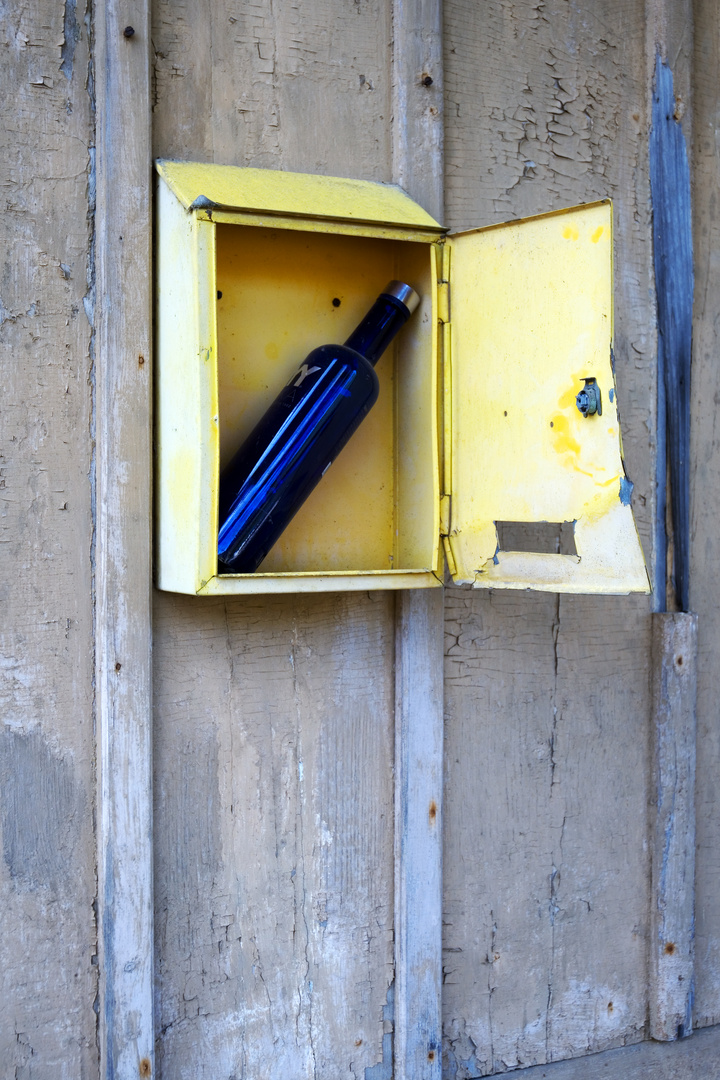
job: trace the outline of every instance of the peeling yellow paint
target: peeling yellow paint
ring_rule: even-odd
[[[621,456],[611,360],[612,328],[612,206],[601,203],[451,237],[454,269],[451,280],[453,399],[451,520],[448,541],[457,568],[456,580],[484,587],[533,588],[575,592],[611,592],[648,591],[648,578],[630,507],[620,502]],[[499,551],[495,521],[538,522],[576,522],[577,557]],[[602,395],[603,415],[582,416],[575,399],[588,377],[596,379]]]

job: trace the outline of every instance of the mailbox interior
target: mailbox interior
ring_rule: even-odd
[[[413,284],[423,302],[376,367],[381,387],[378,401],[254,575],[221,575],[216,587],[240,588],[271,575],[433,573],[438,563],[438,487],[436,411],[436,356],[431,329],[434,285],[432,244],[377,237],[238,224],[224,221],[216,225],[217,362],[219,417],[219,465],[222,469],[283,386],[317,344],[343,343],[388,281],[397,278]]]

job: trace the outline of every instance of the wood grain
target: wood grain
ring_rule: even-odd
[[[154,1064],[151,669],[151,474],[152,470],[151,363],[151,209],[149,65],[149,9],[139,2],[132,9],[132,35],[124,33],[130,18],[114,5],[100,4],[94,11],[94,55],[96,86],[95,348],[96,518],[95,575],[95,680],[98,757],[98,901],[100,928],[100,965],[99,1040],[102,1076],[118,1080],[151,1074]]]
[[[439,590],[399,592],[396,599],[395,679],[395,983],[392,1075],[398,1080],[436,1080],[442,1073],[441,1041],[443,778],[443,597]],[[443,220],[443,100],[442,9],[437,0],[393,0],[393,98],[392,153],[393,178],[438,221]]]
[[[693,201],[696,284],[693,334],[692,477],[691,609],[698,614],[698,690],[696,918],[695,964],[696,989],[694,1026],[720,1023],[720,820],[717,778],[720,767],[720,733],[716,719],[720,688],[720,668],[717,661],[720,639],[720,607],[716,601],[720,553],[717,523],[720,494],[720,444],[717,433],[718,355],[718,316],[720,300],[720,226],[716,203],[720,172],[720,102],[717,91],[720,74],[720,43],[716,4],[702,1],[694,5],[695,19],[693,81]]]
[[[663,383],[659,391],[664,407],[664,416],[657,418],[665,433],[668,491],[668,530],[671,534],[672,558],[670,590],[672,605],[687,612],[689,603],[690,503],[690,375],[692,344],[693,268],[690,173],[683,119],[675,94],[672,68],[663,62],[658,52],[654,73],[651,135],[649,140],[651,189],[653,210],[653,241],[658,327],[658,381]]]
[[[394,0],[391,6],[393,23],[393,63],[392,67],[393,99],[392,147],[393,179],[438,221],[443,221],[444,80],[443,76],[442,9],[438,0]]]
[[[442,859],[443,705],[442,654],[443,628],[443,595],[438,589],[426,592],[414,590],[398,597],[396,649],[395,798],[395,1003],[394,1076],[399,1080],[432,1080],[441,1076]]]
[[[391,177],[390,5],[383,0],[360,4],[350,0],[305,0],[289,5],[263,0],[240,6],[226,0],[188,4],[182,0],[154,0],[153,25],[155,102],[153,116],[155,145],[165,157],[389,181]]]
[[[0,13],[0,83],[4,105],[0,136],[0,186],[2,190],[0,293],[0,586],[0,831],[0,901],[3,943],[0,970],[0,1075],[54,1077],[62,1080],[97,1076],[96,1020],[93,1005],[97,991],[95,897],[94,762],[92,709],[91,490],[92,451],[90,325],[86,314],[91,230],[87,201],[93,137],[91,99],[87,89],[89,50],[82,12],[72,4],[40,2],[22,7],[4,4]]]
[[[685,613],[658,613],[653,616],[653,773],[650,791],[651,812],[654,816],[652,846],[652,884],[649,961],[650,1033],[654,1039],[671,1040],[689,1035],[692,1030],[692,1012],[694,992],[695,882],[695,807],[697,660],[697,616]]]
[[[720,1030],[713,1028],[698,1034],[691,1039],[670,1044],[649,1042],[603,1052],[579,1059],[526,1069],[515,1073],[512,1080],[692,1080],[715,1076],[720,1058]]]
[[[692,146],[694,82],[693,64],[694,26],[692,0],[645,0],[646,75],[650,95],[656,95],[658,63],[670,66],[676,96],[670,114],[674,125],[679,129],[675,138],[684,139],[687,148]],[[667,367],[663,346],[661,305],[667,305],[668,293],[663,297],[657,296],[658,343],[657,358],[657,404],[655,472],[656,476],[654,575],[654,611],[676,610],[678,606],[675,587],[673,522],[670,517],[668,500],[673,498],[668,482],[668,408],[665,371]],[[658,144],[660,133],[651,122],[648,138],[650,153],[649,174],[652,185],[652,143]],[[663,212],[667,221],[676,200],[674,196]],[[672,338],[678,335],[670,329],[668,343],[672,351]],[[655,290],[663,293],[659,278],[655,278]],[[653,262],[662,255],[653,251]],[[688,545],[686,539],[684,558],[686,562]]]
[[[352,1078],[383,1060],[384,1005],[393,977],[392,926],[392,709],[393,597],[377,593],[373,598],[337,595],[304,599],[269,598],[227,602],[160,596],[156,621],[157,812],[156,817],[159,1020],[158,1042],[160,1075],[187,1077],[287,1075]]]
[[[646,850],[650,632],[649,605],[645,600],[492,594],[484,598],[453,589],[446,591],[446,647],[445,1069],[459,1079],[582,1054],[639,1040],[645,1035],[649,868]],[[476,5],[456,0],[445,5],[446,220],[452,228],[467,228],[611,195],[615,214],[615,356],[625,459],[635,485],[634,508],[646,554],[652,556],[654,484],[655,320],[650,298],[651,258],[646,141],[649,95],[646,77],[643,4],[612,2],[574,5],[522,3]]]
[[[161,1019],[158,1039],[160,1068],[174,1075],[200,1075],[218,1061],[230,1068],[319,1076],[357,1076],[385,1080],[392,1068],[393,964],[393,829],[394,601],[383,594],[198,605],[167,596],[157,597],[157,866]],[[392,139],[392,33],[390,4],[311,1],[283,8],[267,0],[240,11],[228,2],[194,7],[158,0],[154,7],[155,87],[154,130],[157,155],[388,180],[397,175]],[[222,863],[196,856],[191,827],[183,835],[191,867],[191,922],[214,919],[216,881],[222,881],[222,918],[241,928],[242,942],[229,945],[233,974],[209,995],[183,988],[187,969],[202,971],[200,943],[208,931],[185,932],[185,915],[175,915],[174,887],[184,874],[183,845],[175,846],[173,828],[183,791],[182,770],[196,763],[211,799],[203,816],[206,849],[222,849]],[[188,761],[172,752],[178,733],[173,685],[191,656],[193,673],[181,711],[206,718],[202,746],[189,734]],[[220,795],[210,782],[217,753]],[[438,97],[417,81],[426,102]],[[439,162],[431,170],[437,200]],[[423,25],[412,24],[420,40]]]

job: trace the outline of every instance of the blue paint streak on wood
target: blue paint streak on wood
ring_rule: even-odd
[[[80,28],[76,16],[77,0],[65,0],[64,10],[63,41],[61,48],[61,60],[60,69],[69,81],[72,79],[75,48],[80,34]]]
[[[374,1065],[365,1068],[365,1080],[392,1080],[393,1072],[393,1031],[386,1031],[383,1035],[382,1043],[383,1055],[382,1061]],[[383,1008],[383,1020],[394,1024],[394,981],[388,988],[386,999],[386,1004]]]
[[[654,580],[653,584],[654,610],[665,613],[667,606],[667,526],[666,522],[667,506],[667,430],[666,413],[665,370],[662,335],[658,334],[657,430],[656,437],[656,506]]]
[[[104,908],[102,918],[105,976],[104,1011],[104,1021],[107,1033],[108,1049],[105,1080],[115,1080],[116,1042],[116,1009],[115,992],[117,959],[115,953],[115,918],[114,873],[114,853],[112,844],[108,844],[105,855],[105,865],[106,873],[104,893]]]
[[[665,418],[674,547],[674,586],[678,605],[683,612],[689,609],[689,544],[690,538],[689,493],[690,388],[693,288],[693,261],[689,165],[684,135],[676,111],[672,71],[657,55],[650,141],[650,175],[653,212],[654,258],[660,342],[658,379],[662,381],[665,395]]]

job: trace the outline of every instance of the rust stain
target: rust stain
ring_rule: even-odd
[[[609,1013],[613,1012],[613,1007],[614,1009],[613,1003],[611,1000],[608,1004],[607,1009]]]
[[[431,800],[429,810],[429,816],[430,822],[434,824],[436,819],[437,813],[437,805],[435,800]]]
[[[435,1055],[435,1053],[432,1049],[428,1054],[428,1061],[434,1061]]]
[[[669,942],[665,945],[664,950],[665,954],[670,955],[674,955],[676,948],[675,943]]]
[[[145,359],[143,355],[139,355],[138,360],[138,364],[139,366],[143,366],[145,362]]]
[[[139,1061],[139,1075],[142,1077],[147,1077],[151,1076],[151,1063],[149,1058],[145,1057]]]
[[[357,1047],[361,1045],[362,1045],[362,1039],[358,1039],[356,1040],[355,1041],[355,1046]]]
[[[120,662],[116,662],[115,667],[115,671],[118,672],[120,671],[122,666]]]

